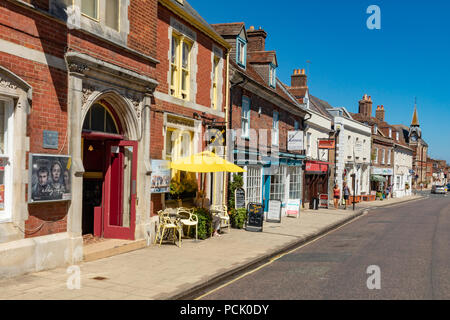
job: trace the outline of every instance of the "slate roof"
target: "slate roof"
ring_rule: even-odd
[[[332,118],[331,114],[327,111],[327,109],[331,109],[333,108],[329,103],[314,96],[310,95],[309,94],[310,103],[310,107],[315,108],[313,109],[329,119],[333,119]]]
[[[274,51],[249,51],[247,54],[247,58],[250,63],[271,63],[275,60],[276,63],[276,52]]]
[[[211,25],[215,30],[217,33],[223,36],[236,36],[240,33],[242,28],[244,27],[244,23],[242,22],[236,22],[238,23],[233,23],[213,24]]]

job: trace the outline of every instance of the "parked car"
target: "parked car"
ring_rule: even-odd
[[[438,194],[446,194],[447,192],[447,187],[443,185],[433,185],[431,191],[431,193]]]

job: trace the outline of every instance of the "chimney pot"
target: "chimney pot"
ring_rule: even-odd
[[[254,26],[250,26],[250,30],[253,31],[254,30]]]

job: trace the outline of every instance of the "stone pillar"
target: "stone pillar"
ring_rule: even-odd
[[[83,189],[83,177],[84,169],[81,154],[82,103],[83,99],[82,89],[83,77],[80,73],[74,72],[69,73],[68,112],[68,128],[69,154],[72,160],[71,175],[71,184],[72,198],[69,206],[67,222],[67,231],[69,235],[70,243],[67,249],[66,259],[70,263],[74,263],[82,260],[82,211]]]

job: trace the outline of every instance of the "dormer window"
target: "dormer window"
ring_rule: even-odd
[[[373,134],[377,134],[378,128],[376,124],[375,124],[373,128]]]
[[[276,67],[272,64],[270,64],[269,67],[269,84],[272,88],[276,88]]]
[[[398,142],[399,138],[399,132],[396,132],[396,139]]]
[[[238,64],[240,66],[244,68],[246,67],[246,48],[247,44],[246,41],[241,38],[237,38],[236,51],[236,61]]]
[[[392,130],[393,129],[389,128],[389,138],[392,138]]]

